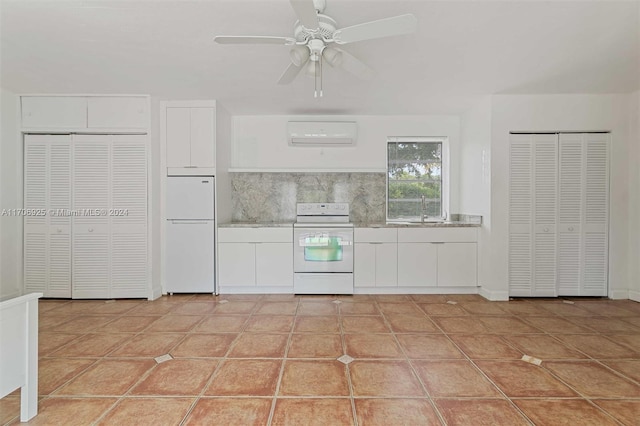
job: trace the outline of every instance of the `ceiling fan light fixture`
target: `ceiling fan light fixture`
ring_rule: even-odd
[[[305,75],[309,76],[310,77],[315,77],[316,75],[316,61],[310,60],[305,67]]]
[[[303,45],[297,45],[290,50],[290,56],[291,62],[295,65],[299,67],[306,63],[309,58],[310,52],[308,47]]]
[[[342,53],[340,50],[330,47],[326,47],[323,52],[323,57],[330,66],[334,67],[342,65]]]

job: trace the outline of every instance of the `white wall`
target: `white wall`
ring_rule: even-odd
[[[483,288],[491,299],[504,300],[508,297],[507,253],[508,241],[508,171],[509,131],[611,131],[610,214],[609,296],[615,298],[627,298],[629,286],[628,276],[629,190],[629,130],[628,95],[497,95],[492,98],[492,135],[491,158],[492,169],[491,236],[491,278]]]
[[[629,126],[630,154],[628,158],[629,170],[629,248],[628,252],[629,260],[629,298],[634,300],[640,302],[640,255],[640,154],[640,90],[629,95]]]
[[[478,282],[481,287],[491,280],[491,252],[490,248],[492,223],[491,216],[491,114],[492,103],[491,97],[487,97],[461,116],[460,161],[460,192],[459,196],[460,212],[467,214],[477,214],[482,215],[483,224],[479,231],[478,258]]]
[[[373,171],[386,172],[386,142],[388,136],[440,136],[449,138],[450,156],[451,160],[459,158],[460,142],[460,120],[458,116],[448,115],[407,116],[292,116],[272,115],[274,116],[234,116],[233,121],[233,140],[232,167],[237,170],[309,171],[316,170],[329,171]],[[304,121],[355,121],[358,125],[358,137],[355,147],[343,148],[289,147],[286,137],[287,124],[289,120]],[[459,188],[459,162],[452,161],[449,173],[451,180],[449,184],[450,192],[449,208],[451,212],[459,212],[458,198]]]
[[[22,180],[20,174],[21,145],[18,132],[18,114],[17,107],[18,97],[14,94],[0,88],[0,210],[20,208]],[[20,253],[22,249],[21,241],[22,217],[0,216],[0,299],[14,297],[22,294]]]

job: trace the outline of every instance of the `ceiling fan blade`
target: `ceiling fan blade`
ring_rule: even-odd
[[[359,41],[386,37],[412,33],[416,31],[417,27],[417,20],[415,16],[411,14],[397,16],[369,22],[343,28],[336,31],[333,36],[334,41],[339,44],[350,43]]]
[[[296,64],[291,63],[283,73],[277,83],[282,85],[291,83],[297,76],[303,68],[305,64],[298,66],[294,65]]]
[[[295,12],[301,24],[307,29],[314,30],[319,28],[319,22],[316,10],[314,5],[313,0],[290,0],[291,5]]]
[[[335,49],[340,52],[340,61],[338,65],[348,72],[363,80],[372,80],[375,76],[375,71],[367,65],[352,55],[345,51],[340,49]]]
[[[215,36],[214,41],[220,44],[268,44],[287,45],[291,45],[295,44],[295,39],[290,37],[262,36]]]

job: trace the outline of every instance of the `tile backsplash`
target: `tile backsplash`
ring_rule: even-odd
[[[386,173],[232,173],[232,183],[233,221],[244,222],[271,222],[296,221],[296,202],[346,202],[350,204],[351,221],[357,223],[377,223],[385,221],[386,181]]]

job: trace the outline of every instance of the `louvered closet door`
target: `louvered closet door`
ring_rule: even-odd
[[[71,297],[71,245],[70,218],[64,214],[71,208],[71,151],[69,135],[26,135],[24,145],[24,207],[28,212],[41,211],[47,214],[35,216],[27,214],[24,218],[24,280],[25,292],[42,291],[45,297],[57,297],[66,298]]]
[[[554,296],[556,292],[556,237],[557,173],[557,134],[530,135],[518,134],[510,137],[509,228],[509,291],[511,296]]]
[[[110,250],[109,219],[108,215],[110,188],[110,135],[73,135],[73,209],[79,214],[72,218],[73,226],[73,249],[72,266],[73,280],[72,289],[74,298],[110,298]]]
[[[559,295],[607,296],[608,262],[609,146],[609,134],[562,134],[560,138],[560,236],[558,262],[559,283],[558,288]]]
[[[509,210],[509,292],[511,296],[531,296],[533,285],[532,242],[532,226],[533,222],[532,213],[533,197],[531,185],[533,174],[532,155],[533,147],[531,135],[511,135],[510,153]]]
[[[147,214],[147,135],[120,135],[113,137],[112,151],[111,190],[111,282],[112,297],[119,298],[147,297],[149,293],[148,288]]]
[[[534,280],[532,296],[556,296],[556,236],[557,190],[558,181],[557,177],[558,159],[558,137],[554,134],[533,135],[534,151],[534,249]]]
[[[561,134],[559,149],[560,154],[559,185],[559,211],[558,220],[559,224],[558,259],[558,295],[581,295],[582,272],[584,267],[584,256],[582,248],[582,224],[584,215],[583,206],[585,187],[583,183],[585,178],[583,134]]]
[[[606,296],[608,289],[608,241],[609,205],[609,152],[610,138],[609,134],[585,134],[586,178],[584,227],[584,269],[582,294],[590,296]]]

